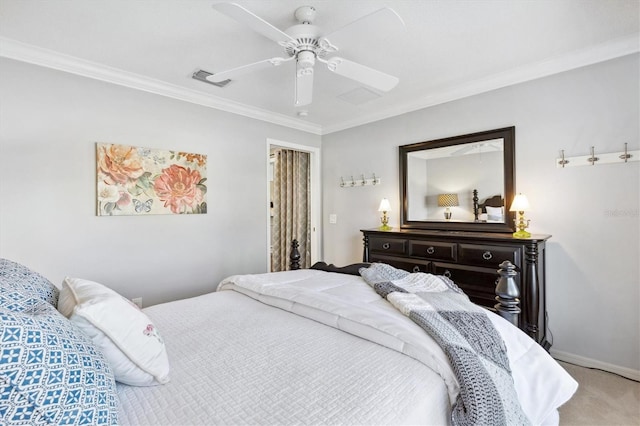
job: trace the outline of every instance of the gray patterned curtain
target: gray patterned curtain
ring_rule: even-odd
[[[309,219],[310,205],[309,188],[310,190],[309,153],[283,149],[278,149],[275,153],[273,192],[272,194],[273,202],[272,235],[272,271],[284,271],[289,269],[289,256],[291,248],[291,242],[294,238],[299,242],[300,260],[300,268],[310,268],[310,223]]]

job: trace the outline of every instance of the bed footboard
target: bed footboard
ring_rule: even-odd
[[[519,299],[520,293],[515,278],[517,275],[516,267],[509,261],[505,261],[500,264],[498,272],[500,276],[495,289],[496,296],[495,298],[498,303],[494,306],[498,314],[517,327],[519,327],[520,315],[521,310],[519,307],[520,300]]]

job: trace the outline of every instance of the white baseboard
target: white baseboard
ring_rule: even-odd
[[[640,381],[640,370],[636,370],[607,363],[569,353],[551,349],[550,353],[553,358],[557,360],[589,368],[594,368],[610,372],[636,381]]]

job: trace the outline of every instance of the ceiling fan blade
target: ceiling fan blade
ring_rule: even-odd
[[[389,91],[395,87],[399,82],[398,78],[358,63],[338,57],[334,57],[326,61],[329,70],[337,74],[361,83],[372,88],[385,92]]]
[[[277,57],[249,64],[224,71],[207,76],[206,79],[211,82],[218,83],[248,73],[258,70],[278,66],[285,62],[293,59],[293,57],[286,59]]]
[[[246,25],[256,32],[276,42],[295,41],[293,38],[243,7],[235,3],[220,2],[213,5],[212,7],[219,12],[241,23]]]
[[[310,104],[312,102],[313,86],[313,77],[314,71],[313,67],[306,66],[298,62],[296,68],[295,93],[295,106],[302,106]]]
[[[367,15],[363,16],[340,28],[324,36],[327,39],[339,46],[349,42],[357,33],[367,36],[370,32],[372,28],[383,29],[385,33],[395,30],[405,30],[405,24],[401,17],[391,8],[385,7]]]
[[[463,155],[470,151],[478,149],[477,148],[477,144],[467,144],[449,154],[451,156],[456,156]]]

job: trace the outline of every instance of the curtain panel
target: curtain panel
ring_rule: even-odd
[[[279,149],[275,153],[273,199],[272,238],[272,271],[284,271],[289,269],[289,257],[291,249],[291,241],[295,239],[299,242],[300,262],[300,268],[310,268],[310,200],[309,192],[310,186],[309,153],[285,149]]]

